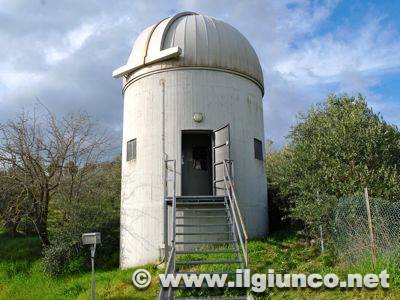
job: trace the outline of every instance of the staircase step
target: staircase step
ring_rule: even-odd
[[[181,235],[179,236],[188,235],[211,235],[226,234],[230,234],[233,232],[231,231],[226,231],[224,232],[201,232],[185,233],[176,233],[176,235]]]
[[[228,217],[228,215],[226,212],[218,211],[181,211],[177,210],[177,217],[194,217],[199,216],[199,217],[203,216],[216,217]]]
[[[202,272],[177,272],[174,274],[184,274],[189,275],[193,274],[197,275],[204,274],[211,274],[209,275],[218,274],[222,274],[233,275],[237,274],[236,271],[228,270],[222,270],[222,271]]]
[[[208,244],[212,245],[223,244],[233,244],[237,242],[234,240],[223,240],[221,241],[203,241],[185,242],[176,242],[177,245],[194,244],[203,244],[207,245]]]
[[[214,212],[215,211],[226,211],[226,208],[199,208],[195,207],[197,208],[177,208],[177,211],[186,211],[195,212],[210,211]]]
[[[252,299],[254,298],[249,298],[246,296],[227,296],[225,297],[176,297],[173,299],[180,300],[243,300]]]
[[[212,218],[221,217],[219,218],[223,217],[227,218],[227,216],[225,215],[211,215],[213,216],[205,215],[191,215],[189,216],[177,216],[176,219],[187,219],[204,218]]]
[[[233,224],[229,222],[227,223],[223,223],[207,224],[177,224],[176,227],[206,227],[223,226],[229,226]]]
[[[196,195],[192,196],[186,195],[188,196],[178,196],[176,197],[177,201],[183,200],[196,201],[208,200],[215,201],[224,201],[225,196],[204,195],[202,196]]]
[[[231,298],[218,298],[212,297],[214,298],[205,297],[207,298],[202,297],[198,298],[184,298],[176,297],[173,299],[190,299],[194,300],[201,299],[206,299],[208,300],[213,299],[224,300],[229,299],[233,299]],[[199,289],[195,287],[186,287],[186,286],[182,284],[178,286],[174,289],[187,290],[188,290]],[[200,288],[208,288],[207,284],[205,283],[204,282]],[[228,284],[226,282],[225,285],[222,287],[220,288],[229,288]]]
[[[187,219],[200,217],[211,218],[228,218],[228,214],[215,213],[202,213],[204,212],[193,213],[185,212],[184,214],[180,214],[178,211],[176,214],[176,218]]]
[[[253,299],[246,296],[233,296],[231,297],[227,296],[225,297],[176,297],[173,299],[180,300],[242,300]]]
[[[241,260],[195,260],[179,261],[179,260],[174,263],[177,265],[195,265],[212,264],[237,264],[241,263]]]
[[[186,287],[186,286],[182,284],[178,286],[175,289],[188,290],[199,289],[195,287]],[[191,299],[208,299],[206,300],[213,299],[222,299],[220,300],[233,299],[231,298],[214,298],[216,297],[211,298],[207,297],[207,298],[202,297],[200,298],[188,298]],[[200,288],[209,288],[205,282],[204,282]],[[228,283],[225,283],[223,287],[220,288],[229,288]],[[188,299],[186,298],[179,298],[175,297],[174,299]]]
[[[210,202],[204,201],[198,202],[194,202],[180,201],[182,202],[177,202],[177,207],[182,206],[216,206],[221,206],[226,204],[223,202]]]
[[[190,250],[176,251],[176,254],[211,254],[228,253],[239,253],[239,251],[235,249],[221,249],[219,250]]]

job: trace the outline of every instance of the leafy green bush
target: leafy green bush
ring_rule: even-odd
[[[43,250],[43,262],[45,270],[48,274],[55,276],[60,274],[67,273],[66,271],[70,270],[69,265],[71,264],[76,266],[76,263],[73,261],[74,255],[77,259],[77,253],[73,254],[72,247],[65,241],[60,241],[48,247]],[[78,269],[83,267],[81,264]]]
[[[400,133],[398,128],[387,123],[367,105],[365,99],[360,95],[356,97],[330,95],[325,102],[312,108],[305,114],[299,115],[298,122],[292,129],[289,136],[289,143],[283,150],[273,153],[269,153],[267,157],[267,176],[271,188],[276,190],[280,198],[281,204],[286,206],[288,213],[293,217],[302,221],[310,234],[317,237],[319,225],[329,225],[337,201],[340,197],[362,193],[365,187],[369,188],[370,196],[395,201],[400,193]]]
[[[52,275],[57,275],[79,271],[89,266],[89,248],[82,245],[81,238],[82,233],[87,232],[101,232],[102,238],[102,245],[99,245],[96,251],[96,263],[101,267],[107,267],[119,265],[117,260],[116,262],[114,253],[118,253],[119,245],[119,233],[118,231],[119,225],[118,221],[119,217],[115,212],[105,209],[104,206],[98,203],[81,203],[70,205],[67,213],[68,217],[68,221],[64,222],[62,226],[56,228],[52,234],[52,244],[44,249],[44,266],[46,271]],[[114,257],[114,261],[110,261],[110,257]]]
[[[100,165],[91,170],[93,174],[90,179],[79,185],[73,193],[76,197],[70,197],[71,193],[68,188],[64,191],[67,196],[61,193],[56,198],[55,205],[51,207],[52,221],[50,226],[51,237],[50,235],[51,245],[44,249],[44,268],[50,275],[57,275],[77,272],[90,268],[90,254],[88,246],[83,246],[81,240],[82,233],[89,232],[100,232],[102,243],[96,250],[96,268],[109,268],[118,266],[119,240],[119,208],[120,186],[120,164],[118,160],[111,163]]]

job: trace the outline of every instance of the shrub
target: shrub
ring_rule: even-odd
[[[90,266],[89,262],[89,248],[82,245],[81,238],[82,233],[87,232],[101,232],[102,238],[102,244],[96,250],[96,263],[102,267],[110,267],[118,264],[113,253],[118,253],[119,245],[119,216],[116,212],[108,210],[102,205],[98,203],[80,203],[68,206],[67,219],[61,226],[56,228],[52,234],[52,244],[44,249],[44,266],[46,271],[52,275],[57,275],[79,271]],[[114,261],[110,261],[110,257],[114,257]]]
[[[58,241],[58,242],[51,245],[52,246],[46,247],[43,251],[43,262],[45,270],[50,275],[54,276],[65,273],[70,273],[67,271],[71,271],[70,265],[77,266],[76,262],[81,262],[77,255],[79,253],[73,253],[72,248],[66,241]],[[83,267],[81,263],[74,271]]]
[[[362,96],[355,97],[330,95],[325,102],[312,108],[305,114],[299,115],[297,124],[292,127],[289,137],[289,144],[277,154],[270,154],[267,158],[267,177],[273,188],[278,190],[280,197],[289,200],[288,209],[291,216],[302,221],[314,236],[318,233],[319,224],[325,224],[332,219],[330,215],[334,209],[338,199],[343,196],[352,195],[363,192],[364,187],[368,187],[371,197],[383,198],[394,202],[400,193],[400,168],[400,133],[398,128],[387,123],[369,107]]]
[[[102,244],[96,248],[96,265],[100,268],[108,268],[118,266],[119,240],[119,208],[120,186],[120,163],[118,160],[111,163],[100,165],[93,169],[95,176],[90,176],[91,180],[83,182],[75,192],[75,197],[71,198],[69,189],[64,192],[69,196],[63,198],[63,194],[59,194],[54,204],[51,208],[53,222],[51,224],[51,245],[45,248],[43,252],[44,256],[44,265],[45,269],[49,274],[54,275],[76,272],[90,268],[90,262],[89,247],[82,245],[81,239],[82,233],[89,232],[100,232],[101,236]]]

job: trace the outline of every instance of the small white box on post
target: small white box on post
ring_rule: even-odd
[[[82,241],[84,245],[88,245],[99,244],[101,243],[101,234],[98,232],[94,232],[96,233],[86,233],[82,234]]]
[[[82,236],[82,241],[83,245],[90,245],[91,255],[92,276],[92,292],[91,299],[94,300],[96,299],[96,294],[95,289],[96,291],[95,280],[94,262],[96,246],[97,244],[101,244],[101,235],[98,231],[93,233],[83,233]]]

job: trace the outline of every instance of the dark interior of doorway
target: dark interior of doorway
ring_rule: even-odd
[[[199,131],[182,131],[182,196],[201,195],[212,195],[212,131],[206,131],[203,130]]]

